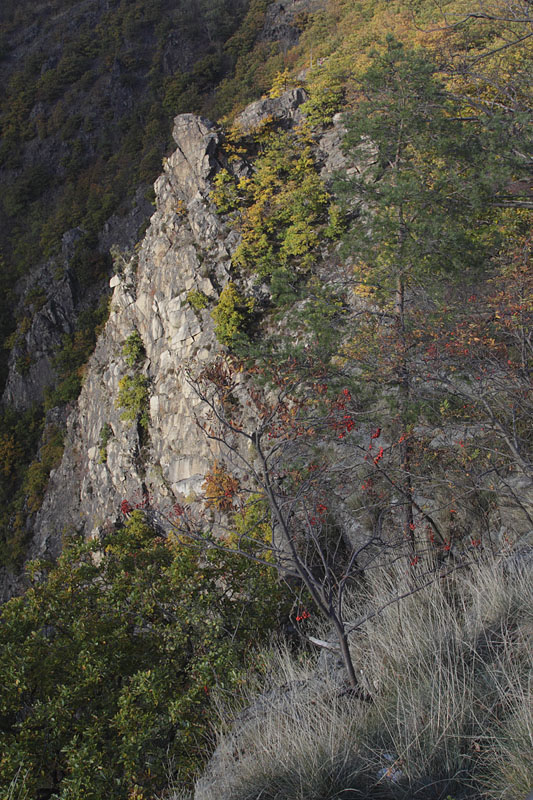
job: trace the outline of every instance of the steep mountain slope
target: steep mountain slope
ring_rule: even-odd
[[[247,3],[184,3],[166,0],[126,3],[93,1],[74,3],[23,4],[3,11],[0,31],[4,42],[0,70],[5,91],[2,99],[0,161],[4,187],[0,215],[0,246],[4,262],[4,288],[44,257],[54,254],[67,230],[81,225],[83,235],[77,243],[75,269],[82,284],[89,285],[106,271],[105,252],[98,257],[94,253],[97,235],[106,219],[119,208],[125,210],[139,184],[149,185],[157,174],[161,157],[169,142],[169,119],[178,110],[199,110],[209,103],[215,84],[231,70],[236,59],[224,50],[224,44],[239,26],[247,10]],[[10,321],[1,322],[5,331]],[[3,316],[10,312],[7,304]]]
[[[175,795],[164,774],[190,791],[195,767],[207,757],[214,688],[233,703],[247,677],[273,689],[239,718],[245,724],[223,740],[211,769],[197,786],[197,797],[331,799],[344,795],[382,798],[516,800],[531,787],[531,555],[533,547],[533,288],[530,198],[532,20],[527,2],[484,5],[474,17],[456,0],[442,14],[422,1],[415,12],[400,2],[297,1],[260,10],[229,40],[245,53],[218,89],[217,104],[233,112],[217,123],[188,112],[174,117],[174,149],[154,187],[155,212],[138,244],[133,244],[142,199],[108,220],[99,235],[100,251],[114,243],[110,307],[82,282],[78,227],[62,237],[62,251],[33,273],[45,292],[25,281],[8,392],[21,411],[5,410],[0,452],[3,493],[2,597],[22,593],[2,608],[0,628],[0,780],[9,792],[63,800],[144,800]],[[319,676],[293,667],[272,684],[272,670],[254,646],[281,631],[300,661],[299,641],[326,651]],[[45,391],[45,416],[26,406],[54,374],[61,380]],[[241,109],[260,86],[266,96]],[[33,445],[39,453],[28,468],[25,454]]]
[[[24,540],[32,525],[29,517],[39,508],[50,469],[58,464],[64,421],[80,390],[84,368],[107,314],[108,281],[112,270],[111,248],[118,267],[145,230],[155,197],[150,185],[159,171],[161,158],[169,146],[171,121],[177,111],[225,110],[238,100],[236,91],[219,86],[248,60],[263,69],[268,84],[282,58],[281,51],[297,39],[305,21],[297,15],[320,7],[321,3],[299,0],[288,12],[278,5],[265,17],[266,1],[246,3],[141,1],[135,3],[81,2],[66,9],[61,3],[2,6],[3,47],[0,68],[6,88],[1,110],[2,128],[0,167],[5,188],[0,215],[0,250],[3,255],[1,328],[10,334],[2,350],[5,360],[2,424],[6,459],[0,491],[3,499],[1,561],[15,563],[24,554]],[[56,443],[51,458],[37,454],[44,425]],[[241,84],[239,102],[257,95],[258,86]]]
[[[200,402],[185,379],[184,366],[210,361],[219,348],[210,311],[230,277],[231,258],[241,237],[219,217],[210,197],[216,173],[229,163],[221,131],[208,121],[188,114],[176,117],[173,133],[178,148],[165,162],[165,171],[155,184],[157,208],[145,237],[132,258],[123,260],[111,282],[110,315],[88,365],[80,398],[69,418],[63,460],[53,474],[42,506],[33,521],[32,556],[58,557],[61,546],[61,533],[80,531],[95,536],[122,518],[121,501],[148,505],[163,516],[176,502],[202,494],[203,479],[217,455],[195,423],[195,411]],[[307,98],[303,90],[291,90],[277,99],[255,104],[242,114],[243,123],[257,128],[267,117],[288,128],[301,118],[297,107]],[[338,146],[338,138],[329,136],[327,145],[330,156]],[[136,386],[139,392],[134,409],[128,406],[128,390],[133,397]],[[251,169],[243,160],[235,167],[244,175]],[[194,307],[194,297],[205,298],[205,307]],[[139,341],[132,355],[129,343]]]
[[[115,269],[128,278],[114,277],[111,320],[118,326],[112,347],[104,337],[95,356],[106,379],[101,383],[106,401],[94,400],[86,391],[82,416],[75,434],[71,430],[63,474],[67,483],[48,495],[43,511],[38,513],[45,493],[48,472],[60,463],[64,403],[75,399],[80,386],[86,360],[106,317],[105,303],[94,309],[99,290],[84,290],[86,227],[75,228],[63,238],[63,257],[53,259],[37,277],[42,289],[27,291],[19,307],[20,323],[13,349],[5,400],[31,413],[30,404],[41,397],[47,382],[61,380],[47,398],[48,418],[40,455],[25,474],[12,454],[21,450],[20,434],[7,427],[4,472],[14,477],[5,486],[4,536],[8,543],[4,560],[13,562],[24,554],[24,540],[32,531],[35,518],[38,530],[36,552],[47,552],[47,540],[51,537],[50,553],[58,553],[58,530],[93,530],[115,519],[120,502],[132,492],[142,500],[153,487],[159,497],[189,494],[188,481],[192,480],[197,491],[206,472],[208,453],[179,417],[189,415],[172,379],[159,376],[160,367],[167,358],[165,340],[171,342],[171,370],[188,361],[190,341],[200,336],[208,352],[213,328],[210,310],[228,278],[240,277],[241,287],[255,292],[258,310],[269,295],[282,305],[303,291],[305,272],[318,253],[319,228],[335,238],[342,234],[342,215],[330,208],[311,176],[307,191],[315,192],[311,200],[287,192],[286,200],[279,181],[265,191],[280,192],[281,208],[270,208],[252,193],[247,196],[246,182],[253,174],[247,165],[240,176],[227,167],[240,161],[239,144],[229,129],[225,156],[221,153],[196,182],[178,171],[185,183],[181,189],[168,171],[178,156],[166,164],[166,182],[158,184],[160,208],[150,233],[134,260],[139,260],[141,283],[137,286],[132,276],[131,256],[115,250]],[[364,38],[378,42],[383,19],[390,31],[427,48],[434,58],[444,59],[441,39],[451,56],[460,57],[469,28],[476,26],[476,59],[495,48],[504,36],[509,44],[505,52],[523,54],[520,43],[510,49],[516,25],[502,18],[501,26],[485,27],[483,20],[441,29],[438,39],[429,25],[430,11],[422,8],[420,20],[428,29],[409,25],[402,4],[383,8],[371,5],[358,11],[331,3],[320,11],[320,3],[299,0],[292,6],[271,5],[265,19],[263,7],[253,3],[243,25],[229,43],[229,63],[241,51],[234,77],[222,83],[219,94],[223,105],[245,96],[252,90],[242,73],[248,67],[255,80],[280,66],[279,47],[286,48],[286,63],[298,66],[315,64],[304,71],[308,93],[304,112],[326,149],[339,138],[327,130],[335,113],[346,100],[357,103],[358,78],[370,62]],[[89,250],[91,263],[100,259],[113,242],[128,252],[146,205],[140,193],[125,216],[113,215],[98,236],[98,254]],[[499,104],[494,95],[493,72],[478,76],[472,88],[469,67],[453,70],[453,57],[445,64],[450,88],[463,90],[466,102],[480,105],[490,115]],[[160,428],[149,435],[119,421],[129,402],[143,402],[152,394],[153,417]],[[128,36],[152,30],[144,16],[134,17],[120,8],[106,21],[120,22],[124,47],[133,46]],[[512,79],[518,132],[527,100],[522,75],[529,69],[527,57]],[[145,349],[130,366],[136,374],[128,376],[120,349],[130,336],[139,336]],[[286,143],[273,142],[272,151],[265,159],[265,179],[270,180]],[[292,80],[288,69],[278,72],[271,93],[275,99]],[[252,162],[265,147],[265,141],[245,142],[243,152]],[[224,227],[234,214],[242,217],[243,246],[238,245],[238,232]],[[214,198],[229,215],[224,225],[211,207],[208,194],[214,188]],[[117,426],[124,430],[129,445],[123,453],[115,435]],[[297,218],[288,226],[284,202],[293,203]],[[221,172],[214,187],[201,183],[216,168]],[[177,292],[179,269],[187,271],[184,288]],[[259,124],[262,116],[252,108],[248,125]],[[119,302],[134,312],[116,317]],[[99,398],[91,369],[85,379]],[[303,31],[299,46],[287,49],[298,37],[289,30]],[[218,154],[218,132],[207,137]],[[179,355],[176,336],[184,336],[185,350]],[[17,15],[12,14],[13,41],[17,41]],[[11,70],[16,63],[16,48],[6,60]],[[314,208],[310,214],[297,212],[300,203]],[[338,150],[329,159],[337,167],[342,164]],[[78,458],[73,460],[71,447],[78,436]],[[26,424],[35,441],[39,425]],[[250,216],[239,209],[239,203],[251,204]],[[501,205],[521,203],[502,195]],[[499,62],[502,78],[509,69],[507,62]],[[192,25],[198,36],[210,26]],[[318,153],[315,141],[313,158],[329,158]],[[242,184],[231,190],[231,181],[242,179]],[[278,225],[277,242],[268,243]],[[218,338],[225,345],[232,341],[224,334]],[[161,10],[151,9],[154,24]],[[277,45],[267,43],[274,36],[281,37]],[[161,318],[158,297],[166,305]],[[266,61],[262,74],[258,66],[261,57]],[[351,36],[339,37],[346,25]],[[266,278],[267,294],[258,285]],[[323,221],[326,211],[331,216],[327,227]],[[292,170],[290,159],[280,170]],[[48,72],[57,78],[57,69],[50,67]],[[160,266],[152,275],[152,260]],[[167,62],[157,50],[161,65]],[[466,529],[470,523],[466,518],[461,524]],[[53,29],[44,25],[49,38]],[[361,24],[366,13],[368,27]],[[332,282],[322,272],[320,279]],[[168,453],[163,443],[171,442]],[[290,275],[296,269],[296,282]],[[274,268],[272,258],[280,260]]]

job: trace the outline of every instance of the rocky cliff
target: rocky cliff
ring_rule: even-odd
[[[20,411],[42,403],[47,389],[57,383],[57,371],[54,367],[54,361],[62,345],[65,334],[74,334],[79,314],[95,305],[100,295],[109,291],[101,280],[89,287],[80,285],[73,263],[76,257],[76,249],[85,232],[79,227],[67,231],[63,236],[60,252],[32,271],[18,286],[18,301],[15,313],[18,325],[8,360],[8,373],[2,397],[2,405],[12,407]],[[137,233],[150,214],[152,207],[141,189],[132,199],[127,213],[110,217],[103,227],[97,241],[95,252],[97,257],[107,260],[111,249],[125,251],[131,250],[137,239]]]
[[[245,153],[231,159],[224,132],[207,120],[188,113],[175,118],[173,134],[177,150],[164,162],[164,171],[155,184],[156,209],[144,238],[135,248],[115,257],[115,273],[111,281],[110,315],[85,372],[83,389],[68,418],[64,455],[60,465],[52,472],[41,509],[32,516],[28,557],[55,557],[60,553],[63,535],[75,532],[94,537],[123,519],[123,511],[136,504],[147,505],[165,525],[165,515],[175,503],[191,502],[201,492],[205,476],[218,454],[195,422],[199,401],[185,377],[185,368],[208,362],[219,349],[211,312],[231,274],[232,257],[241,235],[216,210],[211,198],[215,174],[224,168],[241,177],[251,175],[252,168]],[[28,347],[34,342],[34,364],[24,380],[8,382],[8,389],[19,406],[44,388],[51,373],[51,355],[62,331],[70,331],[69,309],[79,302],[79,290],[67,271],[54,297],[50,291],[26,334]],[[305,90],[296,87],[277,98],[265,98],[249,105],[236,121],[245,136],[265,122],[287,130],[302,121],[301,105],[308,99]],[[530,532],[529,498],[530,486],[510,486],[509,480],[498,491],[498,503],[491,513],[491,535],[500,535],[510,524],[518,538]],[[325,181],[345,163],[341,145],[343,131],[341,118],[336,118],[332,127],[315,136],[315,155]],[[367,538],[369,521],[350,511],[351,488],[331,498],[332,509],[346,539],[354,545]],[[127,230],[120,232],[118,222],[107,231],[107,243],[127,244]],[[4,572],[2,594],[6,598],[16,589],[13,577]],[[450,522],[443,517],[444,500],[434,512],[445,531]],[[447,430],[451,446],[465,436],[464,431]],[[467,511],[463,524],[472,531],[479,522]],[[250,282],[247,292],[264,291]],[[43,272],[44,279],[52,268],[50,264]],[[70,242],[65,240],[65,260]],[[438,450],[440,439],[430,445]],[[327,281],[328,267],[321,277]]]
[[[210,199],[213,175],[227,163],[222,134],[208,120],[186,113],[175,118],[173,134],[177,146],[156,183],[156,209],[144,239],[111,280],[112,295],[109,319],[88,365],[81,395],[68,420],[65,452],[61,465],[52,474],[44,502],[35,520],[31,556],[56,556],[60,550],[62,534],[78,530],[92,536],[121,518],[121,501],[149,503],[153,509],[162,511],[200,491],[206,473],[216,455],[194,422],[196,399],[182,373],[186,364],[199,364],[211,357],[218,346],[209,309],[195,310],[188,300],[191,292],[199,292],[213,302],[229,279],[232,254],[239,241],[239,234],[222,220]],[[239,122],[246,131],[270,116],[282,126],[289,127],[301,118],[299,106],[307,98],[304,90],[294,89],[275,100],[259,101],[246,109]],[[148,389],[149,412],[147,429],[124,419],[124,408],[118,406],[121,381],[129,375]],[[125,342],[137,331],[143,344],[133,365],[124,353]],[[330,157],[338,147],[340,138],[329,133],[324,140]],[[244,159],[231,167],[245,173],[249,168]]]
[[[191,417],[190,398],[179,374],[187,360],[206,358],[213,344],[212,325],[207,311],[195,312],[186,301],[192,288],[211,296],[224,281],[231,254],[232,234],[223,227],[209,201],[209,178],[217,168],[218,135],[211,123],[188,114],[176,119],[174,134],[178,148],[165,164],[165,172],[156,182],[157,208],[146,236],[135,254],[112,279],[111,315],[89,364],[82,393],[68,423],[67,443],[62,464],[51,478],[49,490],[35,524],[34,552],[56,555],[61,545],[61,531],[82,529],[91,535],[118,518],[122,498],[141,498],[148,490],[157,504],[170,495],[178,497],[195,490],[207,468],[208,454]],[[127,339],[138,330],[145,350],[138,368],[149,382],[149,426],[144,438],[136,425],[121,419],[123,411],[117,404],[120,382],[130,371],[122,351]],[[105,457],[101,452],[101,431],[108,430]]]

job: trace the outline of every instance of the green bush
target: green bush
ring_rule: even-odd
[[[128,800],[154,797],[164,790],[169,773],[190,780],[205,757],[211,692],[214,687],[227,692],[237,685],[249,655],[250,642],[264,641],[283,615],[287,603],[276,582],[246,560],[213,551],[204,556],[195,548],[160,538],[147,523],[141,511],[126,511],[129,517],[124,527],[99,540],[87,543],[71,540],[55,566],[43,562],[30,565],[31,588],[22,596],[5,604],[0,613],[0,795],[8,797],[16,781],[19,797],[56,797],[60,800]]]
[[[310,97],[302,107],[302,111],[306,116],[307,120],[312,127],[331,125],[334,115],[342,109],[344,96],[344,90],[341,82],[333,80],[326,74],[323,78],[320,74],[310,85]]]
[[[130,367],[134,367],[137,363],[145,357],[145,348],[142,339],[138,330],[134,330],[127,338],[122,349],[122,355],[125,357],[126,361]]]
[[[209,196],[216,206],[217,210],[220,214],[224,214],[234,210],[238,207],[241,197],[235,179],[225,168],[216,173],[212,181],[214,188]]]
[[[132,376],[127,375],[120,380],[118,397],[116,403],[117,408],[124,409],[121,415],[122,420],[131,424],[137,422],[141,427],[146,429],[149,424],[149,411],[148,407],[149,399],[149,380],[144,374],[136,374]]]
[[[218,304],[212,311],[212,317],[215,323],[215,335],[220,343],[230,347],[244,334],[254,307],[254,299],[245,297],[239,293],[234,283],[230,281],[221,292]]]
[[[276,269],[283,268],[297,275],[307,273],[315,261],[322,232],[326,227],[330,203],[330,196],[320,178],[313,156],[312,144],[307,135],[302,133],[294,134],[281,131],[258,134],[262,150],[254,163],[254,173],[251,178],[239,181],[232,190],[226,178],[218,191],[223,205],[232,203],[232,191],[238,191],[241,201],[241,212],[236,224],[242,235],[242,239],[234,254],[233,263],[248,273],[257,274],[263,278],[270,278]]]
[[[33,363],[32,355],[26,351],[24,354],[18,357],[15,363],[15,369],[20,375],[25,376],[28,374]]]
[[[106,463],[107,459],[107,446],[110,440],[114,435],[113,429],[109,423],[105,423],[102,427],[100,431],[99,442],[100,442],[99,449],[99,459],[100,463]]]
[[[24,302],[25,307],[29,308],[32,315],[38,312],[46,303],[48,299],[46,293],[39,287],[34,287],[25,295]]]
[[[80,314],[76,323],[76,329],[74,333],[64,335],[61,349],[56,353],[53,363],[58,377],[56,385],[51,387],[45,391],[45,408],[49,409],[73,401],[78,397],[81,387],[87,361],[94,349],[98,335],[102,332],[109,313],[109,296],[103,296],[95,308],[89,308]]]
[[[189,304],[194,310],[199,312],[204,309],[209,305],[209,300],[207,296],[202,292],[198,290],[191,290],[188,294],[186,299]]]

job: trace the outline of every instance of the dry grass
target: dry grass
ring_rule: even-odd
[[[258,699],[248,690],[245,697],[250,706],[243,712],[231,714],[226,703],[220,710],[227,731],[221,734],[215,759],[208,774],[196,796],[212,800],[228,797],[242,800],[260,797],[264,800],[295,796],[313,800],[322,800],[335,784],[342,789],[354,780],[361,768],[361,758],[353,747],[356,717],[354,702],[339,696],[339,684],[325,673],[317,680],[314,663],[307,659],[297,659],[282,647],[263,655],[266,686]],[[226,727],[236,721],[238,730],[235,735]]]
[[[352,636],[352,651],[364,688],[373,695],[373,703],[361,703],[344,693],[335,672],[317,669],[315,659],[297,657],[281,647],[266,657],[262,689],[252,685],[238,701],[249,706],[245,714],[223,707],[217,754],[205,779],[197,786],[196,800],[329,800],[335,798],[419,798],[425,800],[472,798],[524,800],[533,785],[533,714],[531,664],[533,645],[533,584],[531,568],[488,560],[437,582],[375,616]],[[399,566],[396,572],[383,571],[371,577],[353,609],[354,618],[360,615],[361,603],[377,608],[405,590],[407,577]]]

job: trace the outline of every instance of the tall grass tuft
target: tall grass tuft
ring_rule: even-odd
[[[196,800],[332,800],[336,798],[371,798],[433,800],[458,799],[524,800],[533,787],[533,710],[531,657],[533,650],[533,570],[516,562],[487,560],[443,578],[395,604],[385,605],[412,585],[412,579],[399,567],[367,576],[364,589],[351,598],[353,619],[360,617],[362,609],[383,609],[352,633],[351,649],[364,690],[373,697],[370,703],[355,699],[339,681],[338,673],[324,668],[324,655],[319,660],[295,655],[283,648],[266,656],[262,692],[252,683],[239,702],[249,708],[244,712],[222,706],[218,747],[210,768],[197,787]]]

